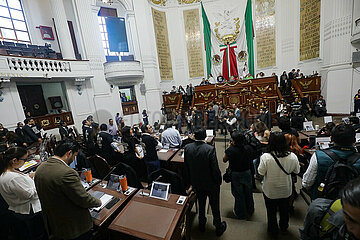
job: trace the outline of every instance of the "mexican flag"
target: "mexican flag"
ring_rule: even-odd
[[[248,73],[252,74],[254,77],[254,47],[253,43],[254,39],[253,23],[252,18],[252,0],[228,0],[221,2],[207,2],[201,3],[203,24],[203,33],[206,56],[207,76],[211,73],[215,78],[220,72],[223,76],[227,75],[229,79],[230,77],[237,73],[239,78]],[[232,46],[226,51],[224,51],[224,46]]]

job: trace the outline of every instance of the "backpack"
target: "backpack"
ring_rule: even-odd
[[[325,185],[322,193],[320,197],[331,199],[336,199],[339,195],[340,192],[348,182],[356,178],[360,175],[358,170],[353,166],[360,158],[360,153],[355,153],[351,155],[347,158],[341,158],[335,153],[329,149],[321,150],[328,155],[333,161],[332,165],[329,167],[326,173],[324,183]]]
[[[337,233],[333,230],[337,230],[344,222],[342,212],[342,205],[340,199],[334,200],[327,199],[321,198],[317,198],[310,204],[304,222],[304,226],[299,229],[300,233],[300,240],[328,240],[333,239],[333,235]]]

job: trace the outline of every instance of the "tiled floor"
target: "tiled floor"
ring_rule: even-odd
[[[231,193],[230,184],[224,183],[221,186],[220,201],[220,205],[222,220],[226,221],[228,226],[227,231],[220,237],[215,236],[215,229],[212,224],[211,208],[208,209],[206,231],[203,233],[198,230],[198,216],[195,212],[195,206],[192,212],[193,219],[192,223],[191,238],[195,240],[200,239],[224,239],[228,240],[237,239],[255,240],[266,239],[275,239],[267,234],[267,227],[266,210],[262,193],[254,193],[255,209],[254,214],[249,221],[240,220],[236,219],[233,213],[233,209],[234,199]],[[298,228],[303,225],[304,218],[306,214],[307,205],[300,195],[295,202],[295,213],[290,218],[290,225],[287,233],[280,233],[277,238],[286,240],[295,239],[300,239]],[[216,142],[216,148],[220,169],[224,173],[228,164],[223,163],[222,160],[225,148],[224,138],[218,136]],[[317,124],[321,127],[324,125],[323,118],[313,118],[313,125]],[[341,121],[341,117],[333,117],[335,123],[339,123]],[[301,186],[301,180],[299,179],[297,185],[298,191]],[[260,184],[258,181],[258,189],[262,189]]]

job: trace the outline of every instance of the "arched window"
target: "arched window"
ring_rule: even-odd
[[[22,5],[20,0],[0,0],[0,36],[1,40],[6,41],[12,41],[17,42],[30,43],[30,39],[23,10]]]
[[[121,56],[127,56],[129,52],[125,22],[125,19],[118,17],[116,9],[101,7],[98,15],[98,19],[104,51],[106,58],[108,62],[113,61],[117,61],[121,60]]]

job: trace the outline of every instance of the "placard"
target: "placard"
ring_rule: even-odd
[[[171,59],[169,43],[167,25],[166,17],[166,13],[152,8],[153,23],[154,27],[156,43],[158,56],[158,60],[161,80],[172,80],[173,78],[172,66]]]
[[[300,0],[300,61],[311,59],[319,57],[320,41],[320,14],[321,0]]]
[[[190,10],[184,10],[183,14],[184,16],[185,34],[187,46],[187,54],[188,58],[189,74],[190,78],[203,77],[204,75],[204,68],[202,48],[202,44],[200,28],[199,19],[199,13],[198,9],[192,9]]]
[[[255,12],[256,20],[256,35],[257,57],[257,67],[262,68],[274,66],[276,65],[276,54],[275,31],[275,0],[255,0],[256,8],[256,14]]]

